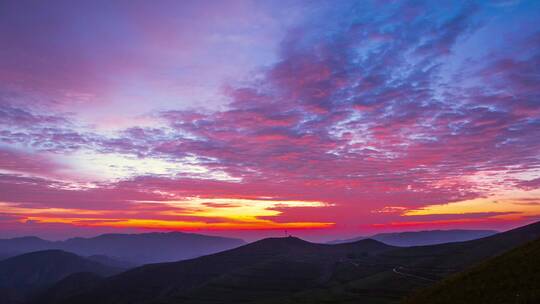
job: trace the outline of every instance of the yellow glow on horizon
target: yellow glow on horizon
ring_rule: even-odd
[[[486,198],[480,198],[445,204],[431,205],[418,209],[411,209],[403,213],[403,216],[415,216],[424,215],[447,214],[483,213],[496,212],[514,212],[517,214],[500,215],[494,217],[503,218],[513,218],[517,216],[540,216],[540,189],[538,190],[524,192],[522,191],[508,191],[503,194],[491,196]]]
[[[175,216],[190,216],[210,218],[222,218],[237,221],[247,221],[254,222],[261,221],[258,217],[268,217],[277,216],[283,213],[277,208],[308,207],[325,207],[331,205],[326,203],[317,201],[295,201],[293,200],[285,201],[265,199],[249,199],[227,198],[203,198],[195,197],[182,200],[158,202],[152,201],[138,201],[140,203],[166,204],[172,207],[177,207],[182,208],[164,211],[160,214]]]
[[[166,201],[134,201],[132,207],[124,210],[92,210],[61,208],[31,208],[0,202],[0,208],[8,213],[19,217],[19,222],[26,222],[68,224],[78,226],[159,229],[170,229],[174,230],[185,229],[245,230],[326,228],[335,225],[331,222],[317,222],[305,221],[277,222],[268,218],[278,216],[283,213],[279,208],[312,207],[320,207],[331,206],[326,203],[317,201],[273,200],[269,198],[259,199],[219,198],[205,198],[193,197],[182,200]],[[150,205],[160,205],[160,208],[154,208]]]
[[[35,217],[31,216],[25,220],[34,221],[40,223],[53,223],[70,224],[76,226],[101,227],[132,228],[157,229],[178,230],[182,229],[186,230],[193,229],[224,230],[260,230],[283,229],[303,229],[326,228],[332,227],[335,223],[319,222],[291,222],[281,223],[264,220],[260,220],[257,222],[222,222],[210,223],[199,221],[183,221],[167,220],[145,219],[115,219],[93,218],[61,218]]]

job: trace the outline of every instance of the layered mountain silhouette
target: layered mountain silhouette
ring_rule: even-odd
[[[129,303],[133,304],[162,303],[399,303],[403,297],[418,289],[429,286],[442,279],[540,237],[540,222],[477,240],[436,245],[400,248],[369,239],[335,245],[310,243],[294,237],[265,239],[234,249],[185,261],[145,265],[93,283],[91,287],[85,286],[78,294],[70,289],[64,292],[59,288],[56,293],[69,295],[52,302],[45,299],[38,303]]]
[[[191,303],[207,302],[232,303],[249,300],[254,301],[264,298],[273,298],[286,296],[292,293],[315,287],[328,281],[332,277],[336,263],[348,264],[351,257],[357,257],[361,261],[396,248],[373,240],[364,240],[354,243],[335,245],[329,245],[310,243],[294,237],[265,239],[231,250],[186,261],[146,265],[107,279],[94,289],[77,297],[67,299],[65,303],[166,303],[170,302]],[[371,273],[374,269],[363,269]],[[358,268],[352,264],[348,266]]]
[[[123,234],[106,234],[91,238],[73,238],[63,241],[49,241],[34,237],[26,237],[0,240],[0,255],[6,257],[29,252],[50,249],[58,249],[74,253],[83,256],[95,256],[98,260],[101,256],[102,261],[108,257],[109,263],[115,260],[126,265],[140,265],[144,264],[188,259],[237,247],[243,245],[244,241],[238,239],[177,232],[163,233]]]
[[[352,242],[368,238],[380,241],[389,245],[405,247],[412,246],[432,245],[453,242],[458,242],[471,240],[489,236],[499,233],[494,230],[465,230],[457,229],[455,230],[434,230],[409,232],[391,233],[384,233],[378,234],[368,237],[358,237],[349,239],[330,241],[329,244],[335,244]]]
[[[50,287],[54,284],[72,274],[82,272],[91,272],[101,276],[107,276],[121,272],[126,269],[110,267],[94,261],[66,252],[59,250],[47,250],[24,254],[19,256],[9,258],[0,262],[0,303],[6,304],[15,303],[21,303],[31,298],[36,294]]]
[[[31,236],[21,237],[9,239],[0,239],[0,260],[25,253],[50,249],[59,249],[52,245],[56,242],[51,242],[40,238]]]

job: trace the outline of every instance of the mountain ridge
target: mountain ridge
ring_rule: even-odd
[[[105,255],[113,259],[119,259],[129,264],[139,265],[150,263],[181,260],[188,259],[229,249],[245,244],[243,240],[239,239],[180,232],[152,232],[137,234],[104,234],[88,238],[79,237],[71,238],[61,241],[50,241],[32,236],[7,239],[0,239],[0,255],[7,257],[40,250],[57,249],[72,252],[78,255],[87,256]]]
[[[366,253],[375,253],[396,248],[373,240],[367,240],[351,244],[331,245],[312,243],[293,237],[284,238],[269,238],[261,240],[230,250],[189,260],[167,263],[151,264],[133,269],[108,279],[88,294],[97,293],[95,297],[85,294],[67,301],[82,303],[149,303],[155,298],[174,299],[182,299],[186,297],[206,297],[211,291],[200,291],[205,289],[213,290],[221,284],[229,284],[233,282],[265,286],[261,292],[265,292],[268,285],[274,286],[274,294],[287,293],[289,289],[301,289],[307,286],[315,286],[328,275],[328,268],[338,261],[347,259],[347,255],[355,252],[359,255]],[[290,269],[285,273],[277,273],[268,280],[264,274],[276,267]],[[279,281],[288,281],[290,285],[286,286],[285,290],[279,285]],[[114,301],[106,300],[109,293],[114,294]],[[255,286],[249,293],[255,293]]]
[[[496,234],[499,231],[491,230],[481,230],[459,229],[442,230],[433,230],[411,231],[401,232],[381,233],[369,236],[362,236],[346,239],[335,240],[327,242],[327,244],[335,244],[352,242],[368,238],[374,239],[390,245],[403,247],[440,244],[445,243],[452,242],[467,241]]]

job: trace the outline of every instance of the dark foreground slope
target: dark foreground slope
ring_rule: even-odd
[[[91,238],[75,238],[66,240],[62,245],[62,249],[79,254],[86,255],[104,255],[117,258],[124,261],[140,265],[150,263],[175,261],[189,259],[230,249],[243,245],[245,241],[238,239],[179,232],[170,232],[166,233],[121,234],[106,234]]]
[[[78,272],[67,276],[56,283],[50,288],[45,291],[38,294],[27,303],[31,304],[33,303],[52,304],[61,302],[66,299],[85,292],[96,286],[105,280],[104,277],[92,272]]]
[[[407,247],[392,252],[387,256],[396,262],[401,263],[407,267],[426,268],[448,270],[452,272],[460,271],[486,259],[503,253],[540,237],[540,221],[535,223],[491,236],[471,241],[425,246]]]
[[[450,277],[438,283],[434,286],[421,291],[404,301],[404,304],[443,304],[466,303],[490,304],[523,303],[540,303],[540,239],[517,248],[509,252],[491,259],[469,270]]]
[[[46,250],[37,252],[29,253],[14,257],[9,258],[0,262],[0,303],[4,304],[11,303],[19,303],[27,300],[36,294],[48,288],[60,280],[74,273],[83,272],[92,272],[104,276],[115,274],[122,271],[122,269],[109,267],[96,262],[81,257],[74,254],[57,250]]]

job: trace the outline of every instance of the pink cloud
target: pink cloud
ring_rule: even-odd
[[[0,38],[10,42],[4,55],[21,68],[9,65],[0,75],[7,85],[1,86],[0,142],[10,148],[0,148],[0,167],[9,172],[0,176],[0,200],[28,208],[70,208],[105,211],[120,218],[123,210],[132,211],[139,219],[172,220],[153,205],[136,205],[132,201],[164,201],[172,197],[230,198],[321,201],[329,204],[323,208],[274,208],[281,214],[264,218],[276,222],[331,222],[350,230],[377,224],[395,226],[506,225],[490,211],[460,215],[435,214],[407,222],[399,212],[373,212],[389,206],[406,210],[488,196],[508,188],[530,191],[538,187],[537,179],[522,180],[513,175],[535,176],[540,164],[538,157],[540,118],[537,78],[538,50],[531,47],[538,39],[538,33],[529,30],[504,51],[494,43],[484,47],[494,54],[477,62],[459,52],[459,47],[475,41],[483,8],[466,5],[425,17],[433,8],[428,4],[383,6],[387,13],[376,20],[341,3],[333,10],[317,6],[318,13],[294,22],[293,11],[306,9],[304,5],[292,8],[291,15],[275,7],[242,2],[208,8],[195,1],[158,7],[137,2],[125,9],[123,4],[108,10],[97,28],[89,28],[76,18],[87,5],[64,4],[62,10],[34,9],[9,16],[10,30],[0,31]],[[62,169],[48,154],[60,159],[81,151],[90,151],[104,158],[117,155],[176,163],[187,159],[203,171],[222,173],[229,181],[194,177],[184,172],[130,176],[120,180],[94,183],[93,187],[70,187],[69,181],[53,180]],[[88,20],[100,20],[100,14],[91,9]],[[23,25],[25,13],[32,17],[33,24]],[[199,92],[185,91],[182,86],[203,88]],[[98,125],[88,125],[88,117],[95,117]],[[45,27],[47,16],[59,17]],[[213,93],[200,97],[202,91]],[[208,206],[224,208],[210,202]]]

